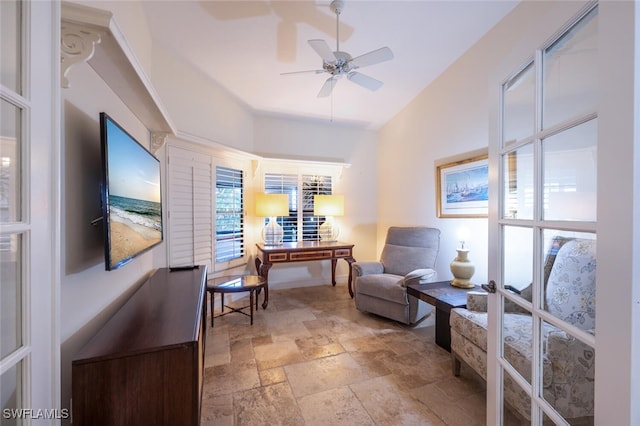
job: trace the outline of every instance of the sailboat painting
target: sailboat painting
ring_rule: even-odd
[[[486,155],[461,161],[441,165],[437,167],[437,216],[443,218],[452,217],[488,217],[488,160]]]

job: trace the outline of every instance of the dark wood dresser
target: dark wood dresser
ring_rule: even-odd
[[[157,269],[76,356],[72,362],[72,420],[74,425],[197,425],[200,421],[206,326],[206,266],[201,266],[195,269],[175,270],[165,268]]]

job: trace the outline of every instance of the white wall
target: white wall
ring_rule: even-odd
[[[490,108],[498,88],[494,81],[504,79],[527,59],[538,45],[561,27],[580,6],[580,2],[523,2],[457,60],[402,111],[381,129],[378,157],[379,212],[378,221],[379,250],[387,227],[395,224],[432,226],[441,229],[441,247],[436,268],[441,279],[452,278],[448,265],[456,255],[455,247],[459,244],[458,231],[463,228],[469,230],[469,237],[464,244],[470,250],[469,257],[475,264],[476,271],[472,281],[483,284],[488,281],[487,219],[464,219],[436,218],[436,166],[487,153],[489,142]]]
[[[167,109],[169,114],[179,131],[238,149],[250,152],[253,150],[253,119],[251,110],[224,88],[198,71],[190,67],[182,59],[159,47],[155,46],[153,50],[153,61],[154,65],[152,76],[153,83]]]

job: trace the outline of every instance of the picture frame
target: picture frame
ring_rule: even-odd
[[[488,218],[488,154],[436,166],[437,218]]]

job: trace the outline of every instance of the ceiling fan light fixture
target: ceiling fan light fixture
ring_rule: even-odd
[[[336,50],[332,51],[326,41],[319,39],[308,40],[310,45],[323,60],[322,70],[303,71],[284,73],[285,74],[308,73],[308,72],[319,73],[325,72],[331,74],[330,78],[326,80],[317,96],[320,97],[325,97],[331,94],[336,82],[336,78],[346,74],[348,80],[372,91],[379,89],[384,83],[364,74],[353,72],[357,69],[393,59],[393,52],[386,46],[353,58],[348,52],[340,51],[339,40],[339,17],[343,10],[344,6],[344,0],[333,0],[330,5],[330,9],[336,14]]]

